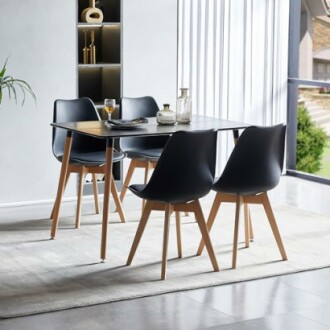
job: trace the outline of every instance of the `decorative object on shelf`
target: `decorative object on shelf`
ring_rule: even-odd
[[[92,64],[96,64],[96,55],[95,38],[95,32],[93,31],[91,31],[91,43],[89,47],[90,60],[89,63]]]
[[[176,121],[176,115],[174,111],[170,110],[170,104],[164,104],[164,109],[161,110],[157,112],[157,123],[160,125],[175,125]]]
[[[17,105],[17,89],[18,87],[21,91],[23,95],[22,105],[23,105],[25,101],[26,93],[27,91],[36,101],[36,96],[33,91],[29,84],[25,81],[21,79],[15,78],[9,75],[5,76],[5,75],[7,68],[6,69],[7,62],[9,57],[8,56],[3,67],[0,72],[0,106],[1,104],[4,90],[7,89],[9,98],[13,97]]]
[[[88,64],[89,62],[89,51],[90,51],[87,45],[87,38],[88,30],[85,30],[83,31],[84,35],[84,47],[82,51],[83,53],[83,64]]]
[[[178,97],[176,107],[176,119],[179,124],[189,124],[191,120],[192,116],[192,101],[190,97],[188,95],[188,88],[180,88],[182,94]]]
[[[93,23],[101,23],[103,20],[103,12],[98,8],[96,8],[95,4],[95,0],[89,0],[89,7],[83,10],[81,14],[81,18],[82,22]]]

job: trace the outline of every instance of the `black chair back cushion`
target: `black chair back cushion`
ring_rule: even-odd
[[[189,201],[198,199],[206,195],[210,190],[214,180],[216,157],[217,131],[209,130],[208,131],[190,132],[178,131],[171,136],[166,144],[148,184],[146,185],[132,185],[129,187],[131,191],[140,197],[145,199],[171,203],[184,203]]]
[[[121,118],[129,120],[140,117],[155,117],[159,110],[158,106],[156,102],[153,97],[148,96],[143,97],[132,98],[128,97],[122,97],[120,101],[120,110]],[[136,150],[136,151],[148,149],[152,149],[163,148],[166,142],[167,142],[168,136],[157,136],[153,137],[126,138],[120,138],[120,148],[125,151],[128,150]]]
[[[276,126],[266,127],[261,127],[253,126],[246,128],[238,140],[221,176],[218,181],[213,185],[213,190],[244,195],[252,195],[270,190],[277,186],[279,182],[283,167],[284,152],[286,127],[281,124]]]
[[[90,121],[101,120],[97,110],[92,101],[88,98],[78,98],[80,99],[66,100],[56,100],[54,103],[54,107],[53,122],[58,123],[63,122],[86,121]],[[106,141],[104,140],[98,139],[75,133],[73,133],[72,147],[71,151],[71,155],[92,152],[105,151],[106,147]],[[63,129],[53,128],[52,145],[54,154],[57,159],[61,160],[64,151],[64,147],[67,131]]]

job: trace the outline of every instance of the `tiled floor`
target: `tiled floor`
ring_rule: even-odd
[[[63,311],[4,320],[0,320],[0,329],[48,329],[126,329],[143,330],[156,329],[186,330],[195,329],[222,329],[231,330],[246,329],[313,330],[330,329],[330,268],[324,269],[221,286],[162,295]],[[320,212],[329,216],[330,227],[330,187],[289,177],[283,177],[280,186],[271,193],[271,200],[275,203],[293,205],[306,210]],[[6,212],[7,218],[24,210],[16,209],[11,213]],[[32,207],[29,212],[41,212],[37,207]],[[0,215],[4,211],[0,209]]]

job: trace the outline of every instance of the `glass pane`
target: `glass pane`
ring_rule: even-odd
[[[300,45],[299,78],[304,79],[311,80],[330,81],[330,28],[329,7],[329,0],[306,0],[301,2],[300,38]]]
[[[313,86],[307,86],[299,85],[298,115],[297,138],[297,150],[296,169],[301,172],[310,173],[325,178],[330,179],[330,87],[328,88]]]

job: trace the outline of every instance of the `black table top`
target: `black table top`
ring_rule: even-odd
[[[148,123],[138,128],[121,130],[111,128],[106,126],[104,121],[91,121],[75,122],[55,123],[51,123],[52,126],[65,129],[71,131],[80,133],[102,139],[111,138],[142,136],[165,135],[173,134],[177,131],[195,131],[213,129],[220,131],[244,129],[249,126],[249,124],[203,116],[193,116],[192,121],[188,124],[177,124],[172,126],[166,125],[158,125],[155,117],[148,118]]]

